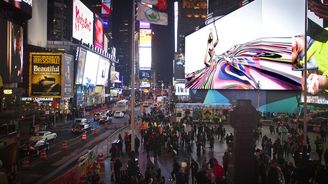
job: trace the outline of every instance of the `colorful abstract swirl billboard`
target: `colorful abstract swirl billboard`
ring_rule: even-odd
[[[304,35],[305,26],[304,22],[305,14],[305,5],[304,0],[278,0],[274,1],[264,0],[256,0],[251,3],[209,24],[205,27],[187,36],[185,44],[185,76],[187,80],[186,87],[193,89],[241,89],[280,90],[302,90],[302,71],[292,70],[292,61],[298,57],[293,49],[298,43],[295,41],[296,35]]]

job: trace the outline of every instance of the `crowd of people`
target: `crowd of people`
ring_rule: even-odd
[[[233,155],[233,144],[234,136],[232,132],[228,132],[223,124],[214,125],[198,124],[171,121],[169,117],[162,110],[153,110],[149,113],[144,113],[140,119],[148,124],[147,128],[140,130],[140,134],[135,137],[135,152],[131,152],[131,135],[126,134],[123,138],[119,135],[117,144],[114,144],[111,150],[113,167],[113,181],[116,183],[136,183],[159,184],[173,182],[178,184],[191,183],[200,183],[204,184],[221,183],[229,183],[233,180],[232,175],[231,167]],[[254,151],[256,180],[254,183],[265,184],[270,184],[283,183],[287,184],[306,183],[328,183],[328,149],[324,149],[326,140],[324,133],[318,134],[314,140],[308,138],[304,142],[303,135],[303,127],[292,118],[277,118],[273,123],[269,125],[269,131],[264,133],[260,123],[254,131],[257,147]],[[170,154],[172,157],[172,166],[170,177],[164,177],[159,167],[154,163],[147,164],[145,171],[142,173],[138,165],[138,156],[139,152],[146,152],[147,158],[153,157],[155,161],[164,154]],[[226,150],[222,157],[209,156],[207,153],[213,151],[215,146],[221,143]],[[130,155],[126,168],[123,167],[123,155]],[[316,146],[313,149],[311,143]]]

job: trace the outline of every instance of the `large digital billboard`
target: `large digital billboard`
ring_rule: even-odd
[[[92,11],[87,7],[79,0],[74,0],[73,3],[73,24],[72,35],[74,39],[80,40],[84,43],[93,45],[93,30],[94,16]]]
[[[45,97],[49,97],[60,98],[62,94],[61,95],[62,76],[62,71],[61,67],[63,59],[63,53],[30,53],[30,96]]]
[[[303,89],[305,89],[305,81],[307,82],[306,89],[309,95],[319,95],[321,96],[319,101],[327,97],[326,93],[328,88],[328,67],[327,63],[328,53],[328,27],[325,28],[325,22],[324,20],[328,21],[328,6],[325,5],[323,1],[308,0],[307,25],[307,30],[306,37],[302,35],[295,37],[295,45],[292,50],[295,50],[295,59],[292,66],[294,70],[299,70],[305,72],[306,68],[306,79],[303,79]],[[317,98],[308,96],[309,100],[314,100]],[[305,63],[307,64],[305,69]]]
[[[99,85],[107,86],[108,84],[108,79],[110,64],[109,60],[103,57],[100,57],[99,60],[98,68],[97,73],[97,77],[96,84]]]
[[[9,3],[16,8],[21,10],[28,15],[29,19],[32,15],[32,2],[34,1],[30,0],[1,0],[8,3]]]
[[[151,68],[151,60],[152,62],[151,57],[152,57],[151,54],[151,47],[139,47],[139,66],[140,70],[150,70]]]
[[[94,26],[94,46],[98,48],[103,49],[104,47],[104,24],[102,18],[100,17],[96,14],[95,13]]]
[[[4,42],[0,47],[0,75],[4,83],[19,83],[23,82],[23,71],[24,67],[23,52],[23,30],[22,26],[6,20],[0,18],[0,27],[4,28],[0,30],[0,40],[3,40]]]
[[[152,30],[150,29],[150,25],[147,23],[141,21],[139,24],[139,34],[140,38],[139,43],[139,69],[142,70],[151,70],[152,57],[151,52],[151,46]]]
[[[272,90],[301,90],[301,71],[293,71],[291,67],[292,61],[292,46],[294,36],[304,34],[305,27],[304,24],[304,0],[277,0],[273,1],[265,0],[257,0],[209,24],[203,28],[189,35],[185,39],[185,76],[187,80],[186,87],[193,89],[249,89]]]
[[[78,57],[77,61],[78,65],[77,63],[76,79],[75,84],[82,84],[84,71],[86,58],[87,50],[86,50],[82,48],[77,48],[78,52]]]
[[[89,51],[87,51],[85,65],[83,79],[82,84],[86,86],[94,86],[96,85],[97,75],[98,65],[99,61],[99,57],[101,57],[97,54]]]

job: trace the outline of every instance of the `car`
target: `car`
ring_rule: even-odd
[[[112,116],[115,118],[123,118],[124,117],[124,113],[121,111],[115,111],[114,115]]]
[[[47,152],[50,149],[49,142],[42,140],[38,140],[40,141],[34,141],[27,143],[23,144],[20,148],[20,157],[22,158],[28,156],[38,156],[40,154],[41,150],[45,149]]]
[[[78,124],[73,124],[72,128],[71,130],[73,134],[80,134],[84,132],[87,132],[90,128],[91,130],[91,126],[89,124],[85,123],[80,123]]]
[[[41,141],[39,140],[49,141],[53,140],[57,138],[57,134],[49,131],[39,131],[36,135],[31,137],[30,140],[33,141]]]
[[[105,115],[108,117],[112,117],[114,113],[113,111],[109,109],[110,110],[105,111]]]

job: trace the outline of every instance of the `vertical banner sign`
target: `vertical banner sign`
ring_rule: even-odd
[[[64,54],[64,58],[62,66],[62,74],[63,72],[62,79],[62,92],[63,92],[62,96],[65,97],[69,98],[73,96],[72,91],[73,93],[73,56],[68,54]]]
[[[59,53],[30,53],[30,96],[60,98],[62,94],[61,91],[61,75],[62,73],[61,66],[63,58],[63,54]]]

